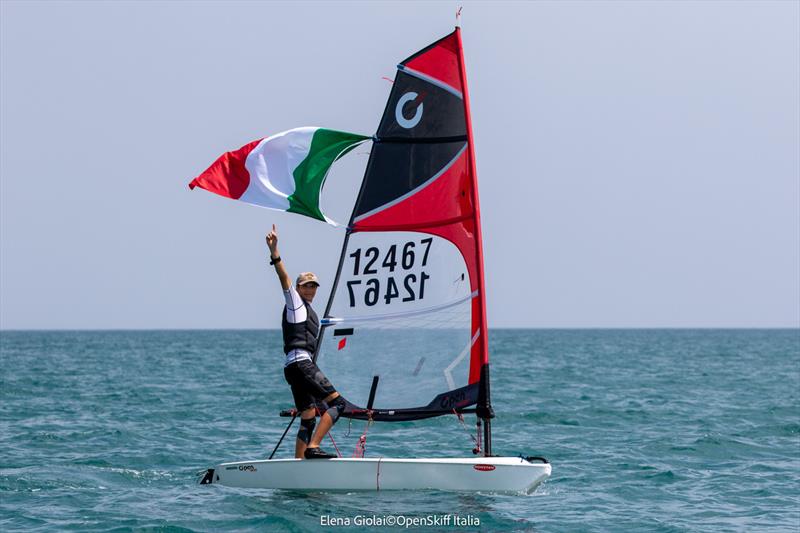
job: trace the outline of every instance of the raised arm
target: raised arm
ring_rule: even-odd
[[[271,232],[267,234],[266,241],[270,251],[271,260],[274,265],[283,290],[288,290],[291,286],[291,280],[283,262],[281,259],[277,246],[278,242],[278,235],[276,226],[273,223]]]

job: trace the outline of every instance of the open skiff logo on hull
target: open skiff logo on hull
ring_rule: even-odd
[[[237,468],[241,471],[256,472],[257,468],[253,465],[241,465]]]
[[[475,464],[477,465],[473,465],[473,468],[478,471],[492,471],[496,469],[497,468],[493,465],[487,464]]]

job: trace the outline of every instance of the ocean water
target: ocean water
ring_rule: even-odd
[[[800,330],[494,330],[490,332],[495,454],[543,455],[553,463],[553,476],[531,495],[423,491],[340,493],[246,490],[197,484],[197,474],[221,461],[267,457],[288,421],[276,415],[292,401],[283,379],[279,331],[15,332],[0,332],[0,530],[312,531],[349,529],[320,526],[324,517],[355,520],[357,516],[421,518],[458,515],[469,524],[462,527],[420,527],[415,530],[556,531],[799,531],[800,527]],[[454,416],[424,421],[375,425],[369,429],[368,456],[469,456],[472,442]],[[351,454],[364,423],[341,420],[333,433],[342,452]],[[289,456],[291,446],[285,446],[277,455]]]

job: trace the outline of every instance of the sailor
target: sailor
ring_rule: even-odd
[[[300,273],[294,288],[278,250],[278,232],[273,223],[272,230],[265,238],[270,251],[270,264],[274,265],[284,293],[286,303],[283,311],[282,326],[285,353],[284,376],[290,386],[296,407],[301,419],[296,441],[295,457],[300,459],[331,458],[336,457],[320,449],[320,444],[322,440],[344,411],[347,403],[313,361],[312,357],[316,350],[320,328],[319,320],[311,305],[319,285],[317,277],[311,272]],[[316,405],[323,403],[327,405],[316,428]]]

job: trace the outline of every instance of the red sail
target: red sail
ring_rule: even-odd
[[[481,368],[488,363],[488,352],[482,248],[477,181],[467,86],[460,32],[458,27],[454,32],[408,58],[398,66],[399,72],[412,79],[400,80],[401,89],[393,91],[377,136],[379,140],[383,137],[426,140],[465,136],[467,149],[460,153],[457,159],[446,167],[441,175],[413,174],[401,183],[406,187],[393,192],[395,198],[363,214],[357,208],[352,227],[354,231],[383,231],[406,229],[438,235],[454,243],[461,252],[468,266],[471,289],[479,291],[478,297],[473,300],[472,331],[478,338],[472,349],[469,378],[470,384],[480,380]],[[460,97],[460,113],[452,111],[452,102],[445,108],[442,115],[449,112],[450,116],[434,116],[431,124],[423,123],[426,113],[433,114],[436,110],[424,110],[423,116],[415,127],[403,131],[395,125],[397,102],[402,95],[412,91],[422,96],[419,100],[423,105],[437,88]],[[428,149],[426,155],[436,163],[429,172],[440,168],[454,148],[446,143],[446,148],[439,150]],[[402,112],[412,120],[417,108],[412,100]],[[442,158],[435,152],[448,152]]]
[[[401,420],[434,416],[475,405],[483,418],[490,416],[484,278],[475,164],[460,29],[455,31],[400,63],[388,102],[377,131],[362,185],[351,217],[335,285],[325,315],[324,324],[347,327],[352,333],[340,350],[321,348],[317,361],[347,399],[363,408],[369,396],[375,398],[375,420]],[[371,383],[379,383],[376,391],[370,389]]]

